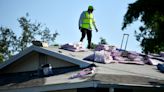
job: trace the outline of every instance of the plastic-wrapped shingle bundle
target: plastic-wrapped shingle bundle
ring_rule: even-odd
[[[120,51],[122,52],[121,56],[124,57],[128,57],[128,53],[130,52],[126,51]]]
[[[121,56],[122,54],[122,52],[117,50],[113,50],[111,53],[112,56],[117,57]]]
[[[128,54],[127,59],[129,60],[124,61],[128,64],[137,64],[141,65],[145,64],[144,59],[143,57],[139,55],[140,54],[134,51],[128,51]]]
[[[134,60],[140,55],[136,52],[131,52],[133,51],[129,52],[128,53],[128,57],[130,60]]]
[[[68,43],[61,46],[61,49],[63,49],[75,52],[84,51],[86,51],[85,47],[84,49],[81,42],[77,42],[79,43]]]
[[[136,52],[134,52],[130,51],[132,52],[124,51],[120,51],[116,50],[111,52],[113,53],[111,54],[113,58],[113,60],[116,60],[118,62],[116,63],[130,64],[134,64],[143,65],[144,64],[143,59],[143,57],[142,56],[138,56],[140,55]]]
[[[121,56],[122,54],[122,52],[117,50],[113,50],[111,53],[111,55],[114,61],[115,60],[120,61],[120,60],[124,60],[125,59]]]
[[[153,65],[163,64],[163,62],[159,60],[148,57],[147,58],[145,62],[148,64]]]
[[[64,49],[69,48],[75,48],[73,44],[72,43],[68,43],[63,45],[60,47]]]
[[[95,51],[99,51],[103,50],[111,52],[112,51],[117,49],[115,48],[117,47],[108,45],[102,44],[98,45],[97,45],[95,49]]]
[[[84,58],[84,60],[87,60],[100,63],[112,63],[113,62],[113,58],[111,57],[111,53],[107,51],[102,50],[100,51],[96,51],[92,54]]]

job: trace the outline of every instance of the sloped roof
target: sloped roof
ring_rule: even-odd
[[[25,49],[25,50],[21,52],[16,55],[15,55],[8,60],[1,64],[0,65],[0,69],[1,69],[7,66],[8,65],[12,64],[13,62],[17,62],[15,61],[21,58],[29,53],[33,52],[34,51],[41,53],[43,53],[47,55],[61,59],[66,61],[80,66],[81,67],[85,67],[89,65],[90,63],[91,62],[87,62],[83,60],[78,59],[71,57],[68,56],[58,52],[59,51],[50,48],[46,48],[35,46],[31,46]]]
[[[80,88],[91,87],[129,87],[143,88],[141,87],[148,88],[160,88],[164,89],[164,82],[163,75],[161,74],[162,76],[157,78],[154,76],[150,76],[147,74],[143,75],[146,71],[141,74],[137,74],[136,72],[138,71],[139,73],[139,69],[135,72],[126,71],[126,69],[124,70],[119,70],[124,68],[122,68],[118,69],[119,68],[111,68],[114,67],[125,66],[124,69],[126,66],[130,68],[131,67],[133,67],[133,65],[131,66],[129,66],[122,64],[113,64],[109,67],[105,67],[107,68],[105,70],[101,70],[104,69],[100,66],[98,66],[96,72],[93,74],[88,75],[84,77],[75,78],[73,79],[69,79],[71,76],[79,72],[80,71],[76,71],[63,74],[59,75],[41,78],[32,79],[30,80],[18,83],[11,83],[7,85],[4,85],[0,87],[0,91],[2,91],[2,92],[6,90],[13,92],[20,91],[24,91],[22,90],[26,89],[30,92],[30,91],[33,92],[34,90],[38,92],[39,91],[61,90],[68,89]],[[134,68],[138,67],[135,65],[134,64]],[[151,69],[146,66],[147,68],[145,69]],[[141,68],[142,69],[145,67]]]
[[[39,78],[28,80],[20,83],[3,85],[0,87],[0,91],[11,90],[11,91],[15,90],[15,91],[19,90],[20,91],[26,89],[30,91],[36,90],[37,91],[45,91],[56,90],[71,89],[75,88],[94,87],[113,87],[122,86],[135,87],[160,88],[164,89],[164,75],[157,70],[156,66],[148,65],[141,65],[121,64],[115,64],[117,63],[111,64],[103,64],[94,62],[95,65],[96,63],[96,72],[93,74],[88,75],[82,78],[68,79],[72,76],[80,71],[76,71],[54,76],[49,77]],[[77,64],[81,66],[86,66],[93,62],[82,60],[82,59],[87,56],[93,53],[93,51],[89,50],[85,52],[73,52],[60,49],[58,47],[54,47],[42,48],[34,46],[32,46],[27,49],[26,48],[27,52],[21,52],[24,53],[17,56],[16,57],[17,59],[12,58],[9,64],[13,62],[24,55],[34,50],[35,51],[39,51],[39,52],[47,54],[51,56],[54,54],[53,56],[56,57],[64,58],[66,61],[71,62]],[[2,68],[8,65],[1,65]]]

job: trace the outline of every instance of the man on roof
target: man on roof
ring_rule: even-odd
[[[87,48],[90,49],[91,48],[91,44],[92,34],[93,26],[95,29],[97,33],[98,31],[98,29],[97,29],[93,15],[94,8],[92,7],[94,6],[89,6],[87,11],[83,11],[80,16],[79,23],[79,28],[81,31],[81,35],[82,33],[81,37],[80,42],[83,42],[83,39],[85,38],[85,34],[86,36],[87,34],[88,44]]]

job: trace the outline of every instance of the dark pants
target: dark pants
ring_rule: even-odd
[[[88,43],[88,47],[86,47],[90,49],[91,47],[91,42],[92,34],[92,30],[87,30],[89,29],[82,28],[81,30],[82,36],[80,40],[82,42],[85,37],[86,33],[87,35]]]

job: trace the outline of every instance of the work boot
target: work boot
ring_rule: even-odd
[[[91,49],[91,46],[89,45],[86,47],[89,49]]]

